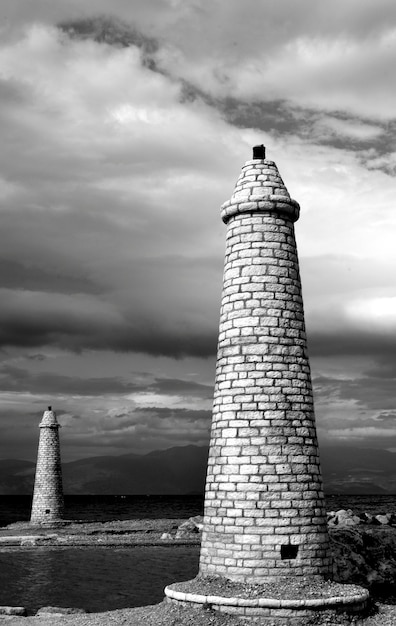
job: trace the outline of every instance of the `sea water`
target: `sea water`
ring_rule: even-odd
[[[164,595],[164,587],[169,583],[194,578],[198,571],[199,547],[173,546],[159,546],[153,547],[136,546],[119,548],[99,547],[65,548],[37,547],[25,550],[15,549],[0,550],[0,605],[23,606],[33,615],[39,608],[45,606],[59,606],[83,608],[90,612],[98,612],[128,607],[140,606],[162,602]]]
[[[163,599],[163,588],[169,583],[193,578],[198,573],[199,546],[102,547],[37,547],[25,550],[9,548],[0,548],[0,605],[23,605],[33,614],[39,607],[52,605],[79,607],[91,611],[102,611],[157,603]],[[161,519],[186,518],[203,513],[203,500],[202,496],[65,496],[65,518],[89,521],[105,521],[127,519]],[[326,501],[327,510],[351,509],[357,513],[377,513],[396,512],[396,496],[327,496]],[[27,496],[0,496],[0,526],[19,521],[28,521],[30,513],[31,498]]]
[[[137,495],[65,495],[65,519],[102,522],[115,520],[138,519],[159,519],[186,518],[203,513],[203,496],[197,495],[149,495],[145,496]],[[326,506],[327,510],[351,509],[357,514],[365,512],[373,514],[391,512],[396,513],[396,495],[326,495]],[[6,496],[0,495],[0,527],[19,521],[28,521],[30,517],[32,496]]]
[[[168,496],[160,495],[65,495],[65,519],[98,522],[133,519],[166,519],[181,518],[186,519],[192,516],[203,514],[203,496],[197,495],[172,495]],[[23,495],[0,495],[0,527],[19,521],[28,521],[30,517],[32,500],[31,496]]]

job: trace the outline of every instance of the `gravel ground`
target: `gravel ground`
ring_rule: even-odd
[[[284,582],[257,584],[248,584],[231,581],[225,578],[207,576],[203,577],[199,575],[194,579],[183,582],[177,582],[170,585],[171,590],[202,595],[215,595],[223,597],[257,598],[262,597],[284,599],[297,599],[337,597],[349,597],[362,592],[362,587],[351,584],[347,585],[330,581],[314,581],[307,579],[289,579]]]
[[[234,617],[217,614],[211,611],[198,608],[188,608],[164,601],[160,604],[130,609],[125,609],[102,613],[58,616],[54,614],[43,615],[31,617],[0,617],[0,623],[9,626],[120,626],[124,625],[133,626],[239,626],[246,623]]]
[[[223,615],[201,608],[188,607],[188,608],[164,601],[160,604],[101,613],[70,615],[61,615],[51,614],[28,617],[16,617],[0,616],[0,625],[9,626],[157,626],[247,626],[250,622],[230,616]],[[349,622],[340,617],[335,618],[327,614],[318,615],[313,622],[304,621],[300,626],[330,626],[352,624],[359,624],[359,626],[396,626],[396,605],[377,605],[375,614],[358,622]]]

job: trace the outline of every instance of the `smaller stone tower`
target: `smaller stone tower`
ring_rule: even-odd
[[[59,430],[60,426],[57,421],[55,413],[49,405],[47,412],[44,412],[42,420],[39,426],[40,430],[39,444],[35,478],[31,518],[31,524],[52,524],[59,521],[63,518],[64,504],[62,482],[60,450],[59,435]]]

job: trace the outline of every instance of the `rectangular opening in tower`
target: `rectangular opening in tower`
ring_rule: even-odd
[[[298,553],[298,546],[296,545],[289,544],[285,545],[281,545],[281,559],[284,560],[291,560],[296,558]]]

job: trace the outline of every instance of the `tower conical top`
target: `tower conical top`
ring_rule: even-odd
[[[221,216],[223,221],[227,223],[230,218],[238,214],[264,212],[276,213],[281,217],[296,221],[299,216],[299,204],[291,198],[274,161],[266,159],[266,151],[263,145],[253,146],[253,159],[246,162],[243,167],[230,200],[224,203],[221,208]]]
[[[56,416],[56,413],[53,411],[51,405],[50,407],[49,405],[48,410],[44,411],[42,419],[39,425],[40,428],[45,427],[59,427]]]

